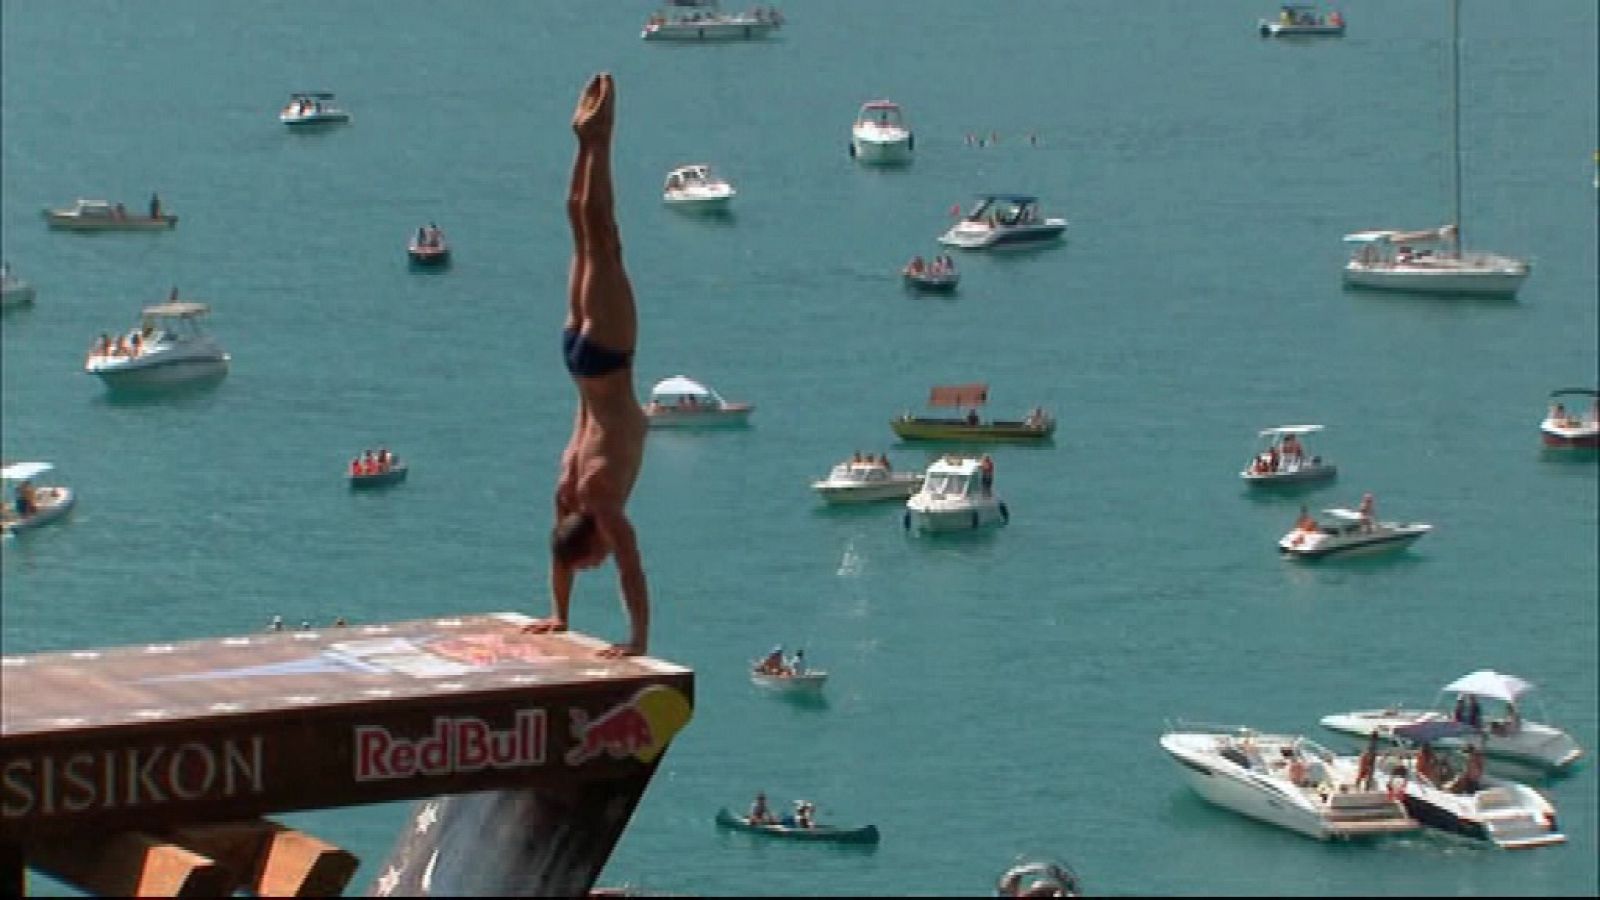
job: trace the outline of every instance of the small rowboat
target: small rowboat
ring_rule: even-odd
[[[953,268],[934,270],[927,268],[915,272],[908,267],[902,271],[903,278],[907,286],[917,290],[931,292],[950,292],[955,290],[959,284],[960,278],[959,272]]]
[[[717,812],[716,823],[721,828],[796,840],[856,844],[878,844],[880,836],[874,824],[856,828],[839,828],[824,826],[802,828],[775,823],[751,824],[747,817],[733,815],[725,807]]]
[[[386,470],[369,474],[349,474],[349,481],[351,489],[366,489],[384,487],[400,483],[406,479],[408,468],[404,463],[395,462]]]
[[[828,672],[819,670],[810,670],[797,674],[788,673],[777,674],[751,670],[751,682],[757,686],[785,693],[817,693],[821,691],[828,677]]]

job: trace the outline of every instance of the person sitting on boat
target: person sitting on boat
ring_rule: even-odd
[[[377,456],[378,463],[380,471],[386,472],[393,466],[393,454],[384,447],[380,447]]]
[[[362,462],[361,457],[357,456],[352,458],[349,468],[349,474],[353,477],[359,476],[363,474]]]
[[[1285,745],[1280,748],[1285,761],[1286,776],[1293,785],[1300,786],[1307,786],[1307,775],[1305,763],[1292,746]]]
[[[814,818],[814,805],[807,801],[795,801],[795,808],[794,823],[797,828],[809,829],[815,827]]]
[[[19,482],[16,489],[16,508],[19,518],[26,518],[38,510],[34,486],[26,479]]]
[[[1318,530],[1318,525],[1316,521],[1309,513],[1307,507],[1303,504],[1300,509],[1300,513],[1295,524],[1295,530],[1307,532],[1314,532]]]
[[[378,470],[377,460],[372,450],[369,447],[364,453],[362,463],[362,474],[367,475],[377,474]]]
[[[1469,744],[1464,748],[1465,758],[1465,765],[1462,772],[1452,779],[1445,787],[1450,792],[1460,794],[1468,794],[1475,793],[1481,789],[1484,766],[1482,755],[1473,744]]]
[[[1437,784],[1440,776],[1438,761],[1429,744],[1423,744],[1418,750],[1415,761],[1416,772],[1422,777],[1431,783]]]
[[[1503,736],[1514,734],[1521,728],[1520,716],[1514,703],[1508,703],[1503,718],[1492,727],[1495,734]]]
[[[749,810],[747,817],[750,824],[769,824],[774,820],[768,804],[765,792],[758,792]]]
[[[129,339],[130,355],[136,357],[139,355],[143,340],[142,336],[140,332],[135,332],[130,335]]]
[[[1282,453],[1284,458],[1298,460],[1303,456],[1303,448],[1299,441],[1297,436],[1293,434],[1289,434],[1285,438],[1282,445]]]
[[[427,246],[427,235],[426,228],[422,226],[419,226],[414,242],[417,247],[423,247]]]
[[[919,276],[925,273],[925,264],[923,259],[919,254],[910,261],[906,268],[906,273],[915,276]]]
[[[785,671],[782,644],[774,647],[757,666],[757,671],[763,674],[780,675]]]

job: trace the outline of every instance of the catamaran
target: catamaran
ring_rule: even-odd
[[[1460,142],[1460,49],[1459,0],[1452,0],[1452,79],[1451,84],[1453,213],[1452,222],[1435,229],[1407,231],[1395,230],[1368,230],[1345,235],[1344,242],[1353,245],[1354,251],[1344,267],[1344,282],[1349,287],[1453,295],[1514,296],[1532,269],[1527,260],[1493,253],[1466,253],[1462,225],[1462,166]]]

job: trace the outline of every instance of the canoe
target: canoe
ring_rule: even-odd
[[[402,463],[396,463],[388,470],[374,474],[360,475],[350,475],[349,480],[351,489],[361,489],[381,487],[399,483],[405,480],[407,473],[407,466]]]
[[[725,807],[718,811],[716,818],[717,825],[722,828],[766,835],[774,837],[798,840],[856,844],[875,844],[879,842],[879,833],[874,824],[856,828],[837,828],[825,826],[817,826],[810,828],[799,828],[775,824],[751,824],[746,817],[734,816]]]

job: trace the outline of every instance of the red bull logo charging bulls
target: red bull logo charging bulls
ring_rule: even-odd
[[[630,699],[591,719],[587,711],[574,707],[569,710],[572,744],[564,758],[568,765],[576,766],[601,756],[617,759],[632,757],[644,762],[651,762],[663,751],[670,740],[688,721],[692,714],[691,707],[682,693],[666,685],[652,685],[641,690]]]

